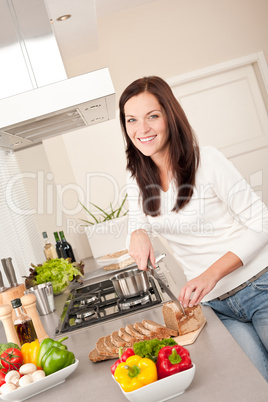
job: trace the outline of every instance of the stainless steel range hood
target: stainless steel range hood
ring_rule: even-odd
[[[0,100],[0,145],[6,148],[15,150],[38,144],[44,139],[89,126],[115,117],[115,99],[114,90],[109,73],[108,69],[106,68],[52,84]]]
[[[25,61],[25,70],[29,76],[27,80],[22,78],[18,82],[23,83],[27,81],[31,82],[30,88],[24,92],[15,89],[15,94],[0,100],[0,148],[16,150],[38,144],[45,139],[83,128],[115,117],[115,92],[109,72],[107,68],[102,69],[67,79],[65,71],[51,26],[44,0],[9,0],[1,3],[1,15],[6,23],[1,24],[0,47],[0,54],[5,56],[6,63],[11,62],[6,67],[6,72],[11,66],[14,73],[14,64],[7,56],[17,48],[21,54],[15,59]],[[23,69],[21,67],[11,79],[12,84]],[[49,71],[55,75],[51,79],[48,75]],[[13,43],[15,37],[18,43]],[[60,73],[56,72],[58,66]],[[13,32],[13,36],[7,36]]]

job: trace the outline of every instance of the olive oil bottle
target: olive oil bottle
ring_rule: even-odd
[[[14,326],[18,336],[21,346],[25,343],[29,343],[34,341],[38,339],[32,320],[25,312],[22,306],[22,304],[20,298],[17,298],[11,301],[11,303],[13,308],[15,312],[16,317],[14,321]]]
[[[51,244],[49,240],[46,232],[44,232],[42,233],[45,244],[43,250],[47,261],[48,260],[58,258],[58,256],[55,248],[54,245]]]

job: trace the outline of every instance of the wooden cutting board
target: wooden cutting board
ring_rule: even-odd
[[[173,338],[178,344],[182,346],[189,345],[195,342],[195,341],[204,327],[207,321],[206,322],[206,318],[200,328],[187,334],[179,336]]]

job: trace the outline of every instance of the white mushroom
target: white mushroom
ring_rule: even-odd
[[[19,386],[21,387],[31,384],[33,381],[32,376],[31,374],[27,374],[23,376],[22,376],[19,381]]]
[[[31,363],[25,363],[27,364],[23,364],[20,368],[19,371],[21,375],[25,375],[30,374],[37,370],[37,368],[35,364]]]
[[[17,387],[19,382],[20,376],[19,372],[15,370],[12,370],[8,372],[5,377],[5,382],[7,383],[11,383],[16,385]]]
[[[45,377],[45,372],[42,370],[39,370],[35,371],[35,372],[31,374],[33,381],[34,382],[39,380]]]
[[[17,389],[17,386],[15,384],[11,383],[6,383],[2,385],[0,389],[1,390],[1,394],[4,395],[5,395]]]

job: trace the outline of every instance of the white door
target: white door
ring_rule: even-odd
[[[268,117],[260,81],[255,72],[256,68],[250,58],[248,63],[229,62],[226,69],[219,65],[204,71],[204,74],[192,74],[185,79],[178,77],[169,81],[175,95],[180,102],[198,138],[200,145],[213,145],[223,152],[234,164],[248,181],[256,192],[261,196],[264,202],[268,205]]]

